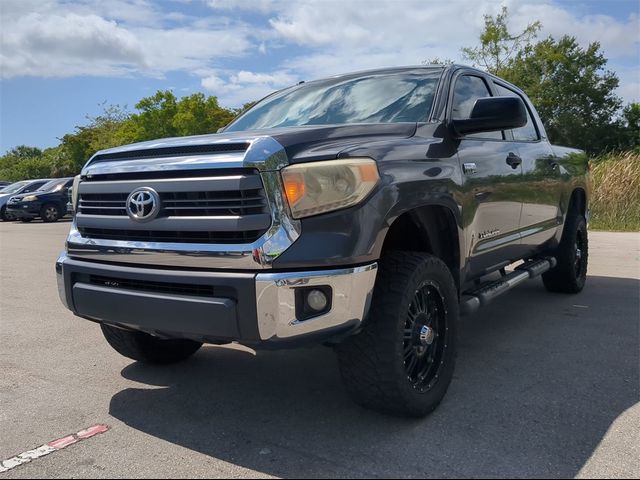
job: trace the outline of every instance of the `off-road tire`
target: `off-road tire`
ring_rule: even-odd
[[[191,340],[181,339],[161,339],[142,332],[126,330],[103,324],[100,325],[104,336],[112,348],[122,355],[131,359],[150,364],[170,364],[179,362],[185,360],[198,351],[202,344]]]
[[[557,267],[543,274],[542,278],[544,285],[548,291],[562,293],[579,293],[585,286],[588,262],[588,238],[586,221],[583,215],[578,213],[570,213],[566,220],[562,238],[560,243],[554,254],[557,260]]]
[[[419,417],[427,415],[437,407],[443,398],[453,377],[456,348],[456,326],[459,308],[457,288],[447,265],[437,257],[419,252],[394,251],[388,253],[381,259],[370,311],[363,330],[336,347],[343,382],[350,396],[359,404],[367,408],[398,416]],[[437,336],[432,346],[441,340],[442,354],[437,361],[431,363],[436,370],[431,376],[436,375],[428,384],[418,388],[412,383],[406,359],[409,312],[418,293],[427,287],[440,299],[441,308],[435,308],[443,317],[442,336]]]

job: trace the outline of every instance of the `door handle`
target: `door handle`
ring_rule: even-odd
[[[516,169],[522,162],[522,161],[521,157],[511,152],[507,157],[506,162],[508,164],[514,169]]]

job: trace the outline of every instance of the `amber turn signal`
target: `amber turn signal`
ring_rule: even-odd
[[[283,180],[286,194],[289,205],[293,206],[304,196],[305,190],[305,185],[304,176],[299,173],[295,173],[291,172],[283,175]]]

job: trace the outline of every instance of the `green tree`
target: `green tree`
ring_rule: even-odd
[[[234,116],[234,112],[219,105],[216,97],[198,93],[186,96],[178,100],[172,92],[168,91],[159,91],[153,96],[144,98],[134,106],[140,113],[135,113],[120,126],[117,136],[118,139],[125,143],[177,136],[195,135],[216,132],[218,128],[225,126]]]
[[[96,151],[120,145],[124,143],[118,136],[118,132],[121,126],[128,119],[129,115],[125,108],[115,105],[108,105],[102,104],[103,112],[95,117],[86,116],[87,124],[75,127],[75,132],[64,135],[61,139],[61,150],[56,153],[56,161],[59,168],[69,171],[79,171],[84,164]]]
[[[552,142],[582,148],[592,153],[608,150],[616,146],[620,132],[616,118],[623,101],[614,93],[619,84],[617,75],[606,68],[607,61],[600,49],[600,44],[595,42],[582,49],[574,37],[566,36],[557,41],[551,37],[521,50],[502,68],[501,76],[524,90],[534,104],[544,123],[548,134]]]
[[[552,142],[582,148],[591,153],[597,153],[618,148],[637,138],[621,119],[620,110],[623,101],[614,93],[620,82],[615,73],[607,69],[607,61],[600,48],[600,43],[594,42],[583,49],[573,36],[564,36],[558,40],[551,37],[532,43],[542,26],[538,21],[531,23],[520,33],[514,34],[508,30],[508,9],[504,6],[498,16],[485,16],[485,27],[479,38],[479,46],[462,49],[464,57],[476,65],[513,83],[524,90],[532,101],[541,117]],[[629,114],[633,117],[634,106]]]
[[[497,75],[501,76],[503,69],[507,67],[512,58],[535,38],[542,25],[539,21],[528,24],[526,28],[518,34],[511,33],[508,28],[508,8],[503,6],[501,12],[495,18],[489,15],[484,16],[485,27],[479,38],[481,44],[476,47],[467,47],[462,49],[463,58],[470,61],[475,65]]]
[[[43,151],[39,148],[22,145],[10,150],[0,158],[0,178],[11,181],[49,176],[49,165],[42,159]]]
[[[214,96],[205,97],[203,93],[197,93],[190,96],[184,97],[177,103],[177,111],[173,121],[174,127],[179,135],[193,135],[211,133],[215,133],[219,128],[224,126],[232,120],[234,116],[234,112],[219,106],[217,98]]]
[[[640,153],[640,103],[629,103],[624,109],[622,114],[623,120],[623,139],[620,146],[620,149],[625,150],[633,150]]]

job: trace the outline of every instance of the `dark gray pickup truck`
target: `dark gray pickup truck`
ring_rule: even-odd
[[[141,362],[168,363],[184,360],[205,344],[238,342],[256,348],[283,348],[319,342],[335,348],[346,389],[361,405],[397,415],[422,416],[433,410],[443,398],[453,376],[458,314],[470,313],[525,280],[540,275],[548,291],[576,293],[584,287],[587,267],[587,159],[581,151],[550,145],[536,111],[522,91],[503,80],[471,68],[456,65],[388,69],[355,73],[296,85],[266,97],[217,134],[151,141],[98,152],[88,162],[73,184],[74,219],[65,250],[56,263],[60,298],[75,315],[100,323],[106,339],[119,353]]]

